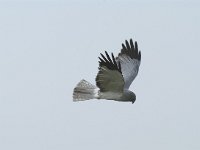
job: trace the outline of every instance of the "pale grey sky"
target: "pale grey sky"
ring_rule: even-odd
[[[158,1],[112,1],[105,0],[91,1],[77,1],[73,2],[55,1],[13,0],[6,1],[0,0],[0,128],[0,150],[7,150],[95,150],[123,150],[144,150],[148,149],[159,150],[179,149],[184,150],[200,150],[200,123],[199,114],[200,98],[199,94],[200,84],[200,62],[199,58],[200,52],[200,3],[196,1]],[[98,66],[98,55],[105,50],[117,55],[121,48],[121,43],[130,38],[137,40],[142,54],[142,60],[139,74],[130,88],[137,94],[137,101],[133,104],[102,100],[94,100],[76,103],[72,102],[72,92],[76,84],[83,78],[94,84]]]

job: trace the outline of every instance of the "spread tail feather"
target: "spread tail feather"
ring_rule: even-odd
[[[82,101],[91,99],[98,98],[98,88],[94,85],[93,85],[85,80],[84,79],[80,81],[74,89],[73,94],[73,101]]]

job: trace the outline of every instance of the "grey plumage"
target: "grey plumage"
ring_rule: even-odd
[[[122,44],[122,48],[120,53],[119,53],[117,58],[114,57],[113,52],[110,57],[106,50],[105,55],[101,54],[100,53],[101,57],[99,57],[99,69],[98,73],[96,77],[96,86],[84,80],[81,80],[74,89],[73,96],[73,100],[75,101],[79,101],[93,99],[105,99],[126,102],[130,102],[134,103],[136,99],[136,95],[131,91],[129,89],[130,86],[133,80],[134,80],[138,73],[141,60],[141,53],[138,49],[138,46],[136,41],[134,46],[132,39],[130,39],[130,44],[126,39],[125,44],[126,45]]]

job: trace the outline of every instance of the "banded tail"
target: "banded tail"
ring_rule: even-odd
[[[99,89],[94,85],[93,85],[85,80],[84,79],[80,81],[74,89],[73,94],[73,100],[74,102],[78,101],[82,101],[91,99],[98,98],[98,93]]]

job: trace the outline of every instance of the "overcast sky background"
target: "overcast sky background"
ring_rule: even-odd
[[[6,1],[0,0],[0,7],[0,135],[0,150],[7,150],[123,150],[144,150],[148,149],[159,150],[179,149],[184,150],[200,150],[200,144],[200,94],[200,21],[200,3],[196,1],[166,1],[144,1],[119,1],[109,0],[87,1],[72,1],[46,0],[40,1],[26,0],[10,0]],[[130,88],[138,96],[135,104],[101,100],[96,100],[74,103],[72,99],[73,88],[83,78],[94,84],[98,66],[98,57],[100,53],[106,50],[117,55],[121,48],[121,43],[130,38],[137,41],[142,54],[142,60],[139,73]]]

